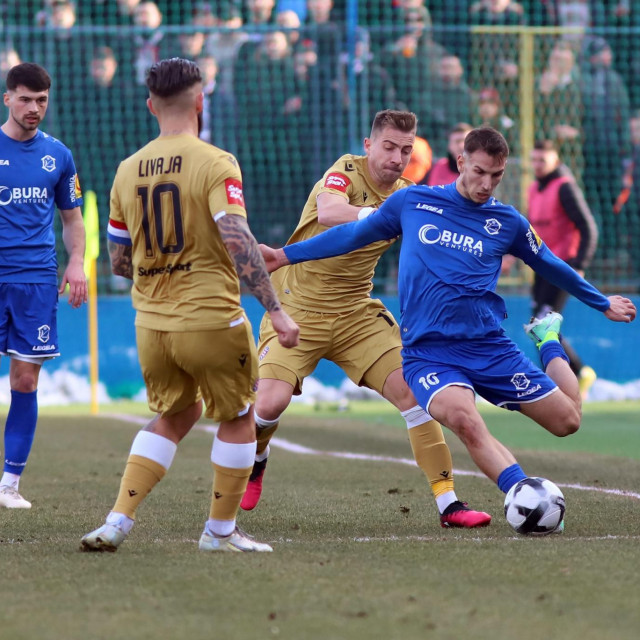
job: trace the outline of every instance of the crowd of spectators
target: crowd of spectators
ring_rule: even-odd
[[[95,0],[23,0],[1,3],[0,75],[20,60],[32,60],[44,65],[56,80],[45,130],[64,139],[74,152],[84,187],[96,190],[102,218],[107,216],[109,187],[119,161],[155,135],[153,119],[145,113],[144,71],[156,60],[177,55],[193,59],[201,67],[205,81],[205,105],[201,138],[236,153],[243,170],[248,210],[260,241],[282,243],[292,230],[311,185],[340,154],[358,151],[375,112],[383,108],[406,108],[418,113],[419,135],[427,140],[435,159],[446,156],[448,131],[458,122],[494,126],[506,136],[517,168],[521,151],[522,76],[519,26],[561,27],[563,31],[538,31],[534,43],[534,137],[553,140],[585,191],[603,235],[603,260],[609,259],[624,230],[639,217],[638,142],[640,87],[635,86],[640,66],[640,0],[374,0],[358,2],[358,27],[347,29],[348,0],[223,0],[199,1]],[[508,195],[518,198],[519,184]]]

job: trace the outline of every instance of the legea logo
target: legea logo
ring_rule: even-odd
[[[432,224],[426,224],[421,227],[418,233],[420,242],[427,245],[439,244],[444,247],[451,248],[479,255],[483,253],[483,245],[482,241],[461,233],[457,233],[446,229],[441,231],[438,227]]]

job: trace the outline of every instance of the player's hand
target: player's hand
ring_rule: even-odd
[[[69,285],[69,303],[73,308],[77,308],[88,301],[88,289],[83,264],[76,262],[70,262],[63,275],[59,290],[59,295],[63,294],[67,285]]]
[[[610,302],[610,308],[603,314],[609,319],[613,321],[628,323],[632,321],[636,318],[637,310],[633,302],[627,298],[617,295],[607,297]]]
[[[290,317],[287,313],[282,310],[269,312],[272,325],[278,336],[278,340],[283,347],[288,348],[297,346],[299,342],[299,327]]]
[[[268,273],[270,273],[283,266],[290,264],[283,249],[275,249],[263,244],[259,244],[259,248],[266,265]]]

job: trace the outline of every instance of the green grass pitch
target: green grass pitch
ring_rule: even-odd
[[[448,432],[447,439],[453,452],[458,496],[495,516],[490,528],[466,531],[441,529],[433,500],[420,471],[406,462],[411,454],[405,427],[393,410],[380,403],[355,403],[342,413],[329,404],[313,407],[291,406],[276,437],[307,448],[303,454],[274,445],[265,480],[263,500],[255,511],[239,515],[242,528],[275,546],[273,554],[204,554],[197,551],[197,539],[209,511],[211,426],[204,423],[183,441],[170,472],[139,509],[137,526],[116,554],[80,554],[79,537],[100,524],[113,502],[131,441],[147,411],[138,405],[106,405],[98,417],[90,416],[86,407],[43,410],[32,456],[20,489],[33,504],[31,511],[0,511],[0,637],[15,640],[174,639],[291,640],[536,639],[637,639],[640,626],[640,403],[586,405],[582,430],[571,438],[557,439],[517,414],[481,406],[492,432],[514,450],[526,473],[548,477],[562,486],[568,503],[565,534],[531,539],[515,535],[502,515],[503,496],[490,481],[477,475],[465,448]],[[333,454],[365,453],[359,460]],[[366,458],[385,455],[386,462]]]

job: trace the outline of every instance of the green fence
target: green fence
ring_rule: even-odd
[[[181,56],[197,60],[206,78],[203,138],[236,153],[242,167],[251,226],[260,242],[283,244],[295,226],[311,186],[338,156],[346,152],[360,153],[375,111],[391,107],[412,109],[419,117],[419,134],[428,140],[436,158],[447,154],[447,130],[458,121],[493,125],[504,133],[513,151],[499,197],[526,210],[526,187],[531,179],[528,154],[536,138],[553,138],[559,146],[563,160],[575,173],[599,225],[600,243],[588,276],[606,290],[637,291],[640,280],[640,105],[640,1],[605,2],[529,1],[406,0],[359,2],[348,0],[242,0],[142,2],[135,0],[28,1],[1,3],[0,74],[17,61],[35,61],[46,67],[54,80],[49,111],[43,128],[73,149],[83,188],[96,190],[101,222],[101,255],[98,267],[100,291],[117,291],[119,283],[110,277],[105,237],[109,190],[118,162],[157,134],[157,126],[145,106],[144,72],[151,62],[162,57]],[[393,292],[396,253],[389,253],[378,268],[376,284],[380,291]],[[504,288],[523,289],[529,277],[524,269],[501,281]]]

